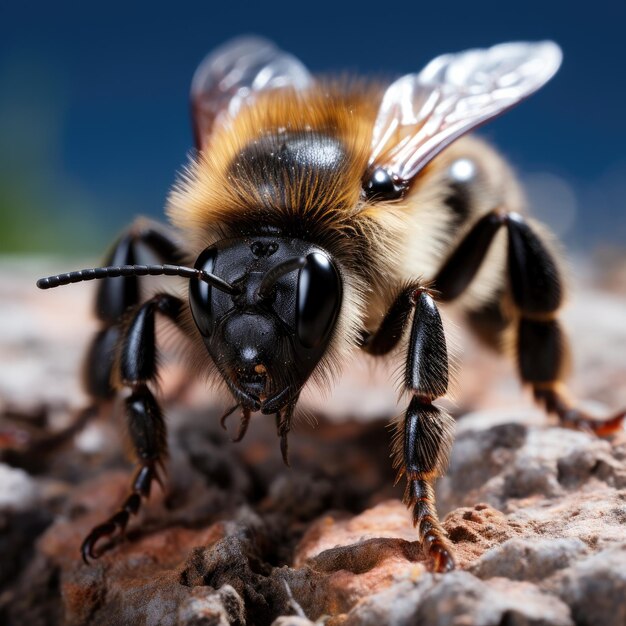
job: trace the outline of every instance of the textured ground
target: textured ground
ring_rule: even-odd
[[[75,287],[39,294],[31,286],[42,264],[0,267],[0,399],[2,446],[0,469],[0,624],[60,624],[311,625],[309,620],[332,625],[626,625],[626,432],[608,441],[556,427],[526,400],[506,363],[483,352],[453,327],[462,367],[452,409],[459,419],[450,472],[438,488],[440,509],[458,557],[459,570],[437,577],[425,570],[399,487],[394,488],[385,423],[396,410],[394,389],[382,370],[355,362],[331,398],[308,397],[305,412],[318,417],[317,429],[303,421],[290,438],[292,469],[282,466],[273,420],[258,416],[242,444],[232,444],[217,423],[222,403],[210,400],[201,385],[168,407],[171,454],[167,494],[156,490],[139,524],[132,522],[126,540],[111,542],[109,551],[89,567],[79,561],[78,546],[91,527],[116,508],[128,487],[130,466],[124,457],[120,423],[115,419],[99,419],[55,454],[8,452],[65,425],[72,410],[82,404],[76,373],[81,349],[94,325],[88,321],[88,289]],[[626,406],[626,293],[622,273],[601,274],[607,288],[579,288],[565,314],[575,341],[574,387],[597,408]],[[163,376],[165,394],[175,390],[185,373],[170,365]]]

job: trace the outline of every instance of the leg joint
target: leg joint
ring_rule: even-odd
[[[167,448],[165,422],[158,403],[146,385],[137,388],[126,400],[126,411],[128,423],[128,431],[135,450],[139,458],[145,461],[153,461],[164,456]]]

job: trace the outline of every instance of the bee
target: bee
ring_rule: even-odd
[[[425,557],[434,572],[454,569],[454,552],[437,517],[433,484],[446,468],[453,438],[453,418],[436,403],[448,390],[448,352],[438,304],[455,303],[466,315],[470,328],[494,347],[512,342],[520,378],[549,413],[556,414],[562,424],[608,434],[620,427],[625,413],[594,421],[571,402],[563,381],[567,360],[566,338],[557,316],[565,295],[558,259],[546,229],[525,215],[523,193],[510,167],[491,146],[466,134],[521,102],[549,81],[560,67],[562,54],[555,42],[510,43],[439,56],[418,73],[406,75],[386,86],[376,81],[314,78],[300,61],[260,37],[246,37],[225,44],[203,60],[192,80],[191,103],[196,152],[170,193],[167,205],[170,228],[139,220],[118,238],[104,266],[40,279],[42,289],[99,278],[95,309],[101,325],[87,352],[83,384],[95,407],[123,394],[128,429],[139,466],[128,496],[116,514],[92,530],[81,546],[84,561],[97,557],[96,543],[123,530],[161,476],[166,454],[166,426],[154,389],[158,371],[154,318],[167,318],[188,338],[191,363],[225,385],[236,404],[222,419],[239,409],[241,419],[237,440],[244,437],[252,412],[275,416],[284,462],[292,419],[302,388],[313,380],[327,386],[350,352],[359,349],[377,358],[389,355],[404,359],[403,385],[409,405],[395,424],[393,456]],[[187,278],[187,298],[164,292],[142,299],[138,279],[148,274]],[[138,264],[141,246],[149,249],[162,264]]]

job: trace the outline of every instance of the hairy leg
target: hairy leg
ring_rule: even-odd
[[[411,399],[403,420],[398,421],[394,437],[394,465],[398,471],[398,480],[405,476],[406,482],[404,501],[412,510],[413,522],[417,529],[424,553],[433,571],[444,572],[454,568],[453,552],[437,516],[433,483],[446,469],[453,438],[453,420],[445,410],[434,405],[433,401],[446,393],[448,385],[448,360],[446,342],[440,316],[434,301],[427,291],[418,286],[410,286],[399,295],[376,333],[364,338],[363,348],[374,355],[385,354],[395,347],[401,338],[412,314],[411,330],[407,351],[404,385],[411,394]]]

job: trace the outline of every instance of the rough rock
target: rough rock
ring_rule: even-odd
[[[457,571],[438,579],[429,575],[415,582],[405,581],[364,601],[350,613],[344,622],[345,626],[377,626],[385,623],[389,626],[447,626],[451,624],[478,626],[499,626],[503,624],[511,624],[527,626],[574,626],[568,606],[555,597],[542,592],[530,583],[516,582],[504,579],[494,579],[489,585],[466,572]]]
[[[481,579],[487,579],[495,577],[503,577],[513,580],[538,581],[542,580],[554,572],[569,566],[574,561],[587,553],[587,547],[580,539],[556,538],[513,538],[488,551],[472,566],[471,571]]]
[[[576,563],[570,568],[559,573],[549,581],[548,586],[569,606],[576,624],[582,626],[594,626],[598,624],[605,626],[623,626],[626,622],[626,541],[622,544],[593,555]]]

